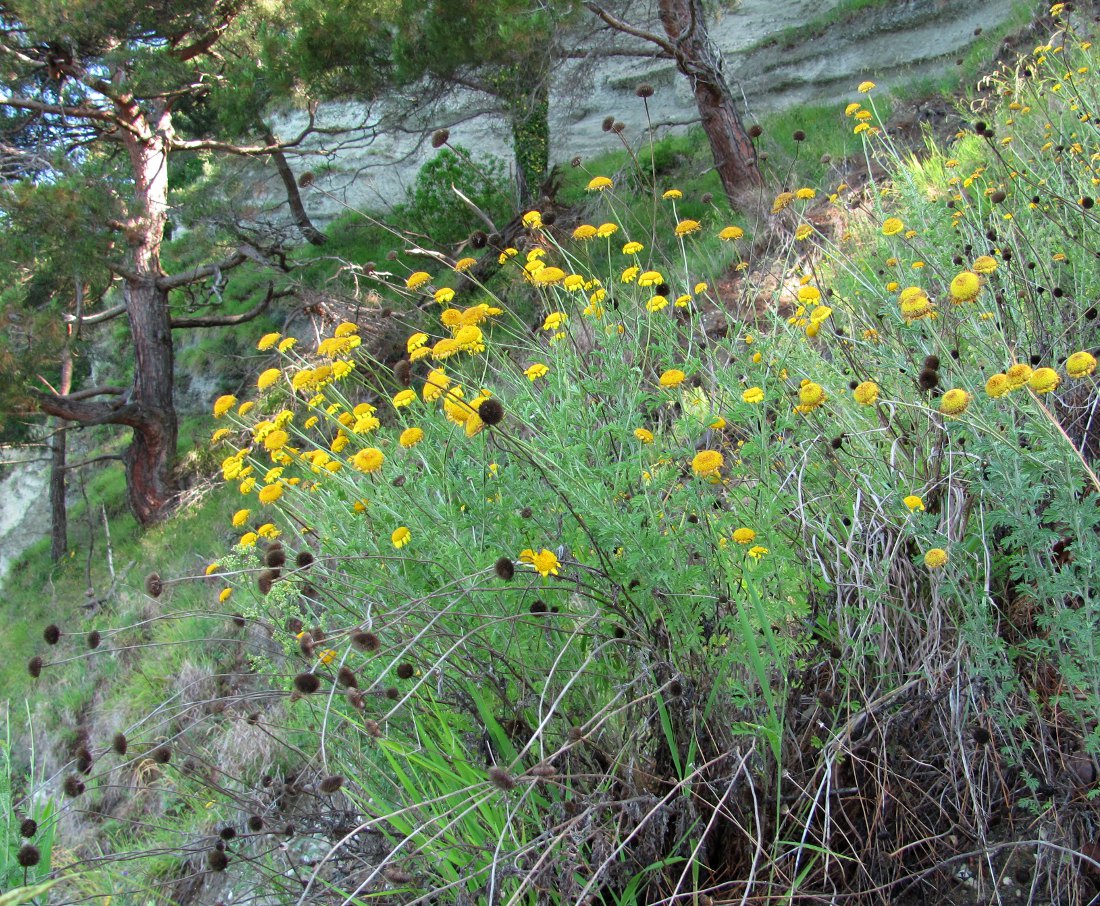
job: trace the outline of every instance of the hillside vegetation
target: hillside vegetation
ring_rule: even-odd
[[[124,526],[121,480],[106,472],[89,486],[83,521],[88,562],[49,572],[39,550],[12,577],[8,596],[23,603],[3,677],[7,688],[29,692],[27,746],[10,739],[14,781],[2,870],[4,888],[62,877],[38,902],[598,904],[798,902],[1093,902],[1100,889],[1097,795],[1100,697],[1097,320],[1100,297],[1096,50],[1069,8],[1055,4],[1046,40],[984,81],[934,132],[892,128],[875,84],[854,85],[835,108],[766,122],[755,139],[767,155],[770,185],[746,211],[716,203],[693,136],[639,146],[570,168],[555,202],[528,211],[512,245],[481,238],[454,254],[382,253],[396,237],[351,215],[333,231],[371,290],[339,318],[256,331],[248,343],[266,358],[255,379],[225,388],[185,467],[209,480],[171,522],[144,534]],[[86,618],[53,622],[91,587]],[[430,236],[432,203],[410,214]],[[486,257],[497,273],[471,281]]]

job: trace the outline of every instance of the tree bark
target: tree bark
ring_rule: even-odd
[[[51,517],[51,557],[54,562],[58,562],[66,556],[68,548],[67,529],[66,480],[67,433],[64,421],[56,417],[53,421],[53,435],[51,447],[51,467],[49,481],[49,494]],[[62,350],[61,373],[59,392],[63,395],[70,393],[73,370],[73,364],[70,346],[68,340]]]
[[[548,120],[549,108],[549,94],[548,75],[525,73],[518,91],[507,98],[508,110],[516,164],[517,189],[520,206],[525,209],[537,201],[548,169],[550,132]]]
[[[302,236],[311,244],[321,246],[327,242],[327,236],[313,224],[304,206],[296,179],[284,152],[278,148],[278,140],[265,123],[262,128],[263,139],[270,145],[277,147],[270,154],[284,187],[292,217]]]
[[[662,25],[673,46],[678,69],[691,80],[695,99],[724,191],[732,204],[738,205],[743,202],[746,192],[762,185],[754,146],[743,125],[732,93],[724,77],[720,52],[709,39],[702,0],[659,0],[659,14]]]

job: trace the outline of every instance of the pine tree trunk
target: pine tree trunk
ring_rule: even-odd
[[[54,430],[51,447],[51,466],[49,480],[49,494],[51,517],[51,557],[54,562],[58,562],[66,556],[68,548],[67,528],[66,481],[67,434],[64,420],[56,417],[53,421]],[[65,395],[71,391],[73,364],[70,346],[67,339],[62,351],[61,374],[58,390],[60,394]]]
[[[520,87],[508,100],[509,114],[516,165],[518,196],[521,208],[526,209],[538,200],[548,169],[550,132],[548,120],[549,110],[549,90],[548,75],[525,72],[520,79]]]
[[[280,150],[275,150],[270,155],[283,184],[292,217],[302,236],[311,244],[321,246],[327,242],[327,236],[313,224],[305,208],[296,179],[284,153]],[[265,141],[270,145],[277,145],[277,138],[266,125],[262,125],[262,133]]]
[[[659,0],[659,14],[664,30],[676,48],[678,69],[691,80],[696,103],[724,191],[732,204],[740,205],[748,191],[762,185],[754,146],[743,125],[733,95],[724,78],[720,53],[709,39],[702,0]]]

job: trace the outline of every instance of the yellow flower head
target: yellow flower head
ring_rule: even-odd
[[[747,403],[755,405],[761,403],[764,399],[765,395],[761,387],[752,387],[745,390],[742,394],[742,399]]]
[[[1012,388],[1008,376],[1002,373],[998,373],[991,376],[986,382],[985,387],[985,391],[988,396],[992,398],[999,398],[1010,392]]]
[[[261,504],[267,505],[279,499],[283,493],[282,485],[278,482],[267,485],[261,489],[258,495]]]
[[[1010,389],[1014,390],[1028,383],[1033,373],[1032,369],[1029,365],[1021,363],[1010,367],[1005,374],[1009,381]]]
[[[684,219],[678,223],[675,229],[675,236],[682,237],[697,232],[701,229],[701,225],[698,221],[691,219]]]
[[[822,405],[825,401],[827,396],[822,386],[812,381],[806,380],[802,384],[799,390],[799,399],[800,403],[798,409],[803,413],[811,411]]]
[[[724,464],[724,457],[720,452],[713,450],[702,450],[694,456],[691,465],[693,473],[697,476],[707,478],[716,476]]]
[[[1066,367],[1067,374],[1072,378],[1077,379],[1083,378],[1091,374],[1095,371],[1097,363],[1095,357],[1090,353],[1086,351],[1080,351],[1073,354],[1067,359]]]
[[[940,400],[939,412],[949,416],[956,416],[961,414],[966,410],[969,405],[971,397],[965,390],[956,388],[947,391]]]
[[[866,406],[874,405],[878,398],[880,390],[877,384],[871,381],[864,381],[857,386],[853,392],[853,396],[857,403]]]
[[[981,281],[977,274],[971,271],[962,271],[951,280],[950,287],[950,292],[953,300],[960,302],[971,302],[978,296],[981,286]]]
[[[411,532],[406,526],[400,526],[391,533],[391,542],[395,548],[399,549],[407,545],[411,539]]]
[[[630,283],[634,281],[640,272],[640,267],[634,265],[624,269],[620,277],[622,283]]]
[[[547,331],[555,331],[561,329],[567,321],[567,316],[564,312],[556,311],[548,313],[542,325],[542,330]]]
[[[232,521],[232,525],[235,527],[241,527],[248,519],[251,513],[250,509],[240,509],[233,514]]]
[[[652,432],[644,428],[636,428],[633,433],[635,438],[644,444],[651,444],[655,438]]]
[[[900,218],[894,217],[890,217],[885,220],[882,226],[882,231],[884,235],[889,236],[899,233],[904,229],[904,224]]]
[[[987,275],[994,272],[999,267],[996,260],[992,256],[984,255],[977,258],[973,263],[971,269],[976,273],[982,275]]]
[[[566,275],[564,271],[557,267],[547,266],[539,269],[531,275],[531,281],[537,285],[544,286],[550,286],[558,283],[565,279]]]
[[[536,230],[541,229],[542,225],[542,220],[541,213],[536,210],[532,210],[525,213],[522,218],[523,225],[529,229]]]
[[[719,231],[718,238],[723,241],[731,241],[739,239],[744,236],[744,231],[741,227],[735,226],[728,226]]]
[[[664,279],[660,272],[654,271],[645,271],[638,276],[638,285],[643,287],[652,286],[657,286],[664,282]]]
[[[277,381],[281,375],[280,369],[276,368],[270,368],[261,373],[257,380],[257,386],[260,391],[265,390]]]
[[[405,389],[398,392],[392,399],[392,403],[395,408],[402,408],[410,406],[416,399],[416,393],[411,389]]]
[[[742,527],[735,530],[732,535],[733,542],[743,545],[749,545],[756,539],[756,533],[752,528]]]
[[[572,237],[574,240],[583,241],[589,240],[597,235],[597,228],[588,224],[581,224],[573,230]]]
[[[669,189],[662,194],[662,198],[666,200],[675,200],[683,198],[683,193],[677,189]]]
[[[415,290],[429,282],[432,278],[427,272],[419,271],[410,275],[406,281],[406,287],[410,290]]]
[[[548,366],[542,363],[533,363],[523,372],[530,382],[534,382],[540,378],[545,377],[549,370]]]
[[[596,235],[600,238],[607,238],[614,234],[619,228],[617,224],[608,222],[601,225],[597,230]]]
[[[280,340],[281,336],[278,332],[274,332],[263,335],[257,344],[257,349],[261,351],[266,351],[270,349]]]
[[[237,397],[230,395],[223,395],[216,400],[213,407],[213,414],[215,418],[221,418],[235,406],[237,402]]]
[[[816,304],[821,300],[822,296],[821,292],[817,287],[810,285],[803,285],[797,292],[798,301],[804,304]]]
[[[1054,391],[1058,386],[1060,382],[1060,377],[1054,369],[1048,367],[1044,367],[1035,370],[1030,377],[1028,381],[1029,386],[1036,394],[1044,394]]]
[[[370,447],[359,451],[353,459],[352,464],[357,470],[368,474],[376,472],[381,468],[385,460],[384,454],[377,448]]]
[[[674,388],[680,386],[686,378],[685,373],[679,369],[668,369],[659,377],[660,385],[665,388]]]
[[[862,81],[857,88],[858,93],[866,93],[872,90],[876,87],[875,83],[871,81]]]
[[[609,178],[605,176],[596,176],[590,180],[586,187],[587,191],[602,191],[607,189],[613,187],[613,181]]]
[[[545,548],[537,553],[531,549],[526,549],[521,552],[518,559],[533,566],[536,571],[542,576],[558,575],[561,564],[555,553]]]
[[[634,241],[630,241],[625,244],[622,249],[622,253],[626,255],[633,255],[642,251],[644,247],[641,243]]]
[[[401,446],[407,449],[411,448],[420,442],[424,438],[424,433],[421,428],[413,426],[405,429],[399,437],[399,442]]]
[[[941,568],[948,562],[948,555],[946,551],[940,548],[932,548],[927,551],[924,556],[924,562],[927,568],[934,570]]]
[[[478,262],[474,257],[462,257],[454,265],[454,270],[457,272],[464,272],[468,270]]]
[[[925,505],[922,498],[918,495],[909,495],[904,498],[903,502],[908,509],[912,512],[921,511],[925,511]]]
[[[434,301],[440,304],[445,304],[450,302],[455,296],[454,288],[444,287],[437,290],[433,295]]]

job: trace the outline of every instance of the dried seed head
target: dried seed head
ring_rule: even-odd
[[[163,744],[155,747],[148,753],[148,757],[158,764],[166,764],[170,762],[172,755],[171,748],[167,745]]]
[[[355,688],[348,688],[345,693],[347,700],[350,705],[358,710],[363,710],[365,706],[362,692]]]
[[[515,567],[513,562],[509,557],[503,556],[498,559],[494,565],[494,571],[499,578],[505,581],[509,581],[515,576]]]
[[[273,578],[272,571],[268,570],[263,570],[257,577],[257,588],[260,594],[265,596],[270,593],[273,583]]]
[[[704,192],[700,198],[701,203],[708,205],[713,201],[713,194],[710,192]]]
[[[363,725],[366,733],[373,738],[380,738],[383,734],[380,724],[376,721],[372,720],[366,720]]]
[[[39,656],[36,655],[28,661],[27,669],[30,676],[36,679],[40,676],[44,665],[43,659]]]
[[[312,694],[318,691],[321,685],[318,677],[311,673],[300,673],[294,678],[293,685],[298,692],[305,695]]]
[[[383,876],[391,883],[399,885],[409,884],[413,880],[413,876],[406,871],[396,866],[388,866],[382,870]]]
[[[396,382],[403,387],[409,387],[412,379],[410,361],[406,359],[401,359],[394,365],[393,372]]]
[[[287,620],[286,627],[288,633],[296,636],[303,628],[302,620],[296,617],[292,617]]]
[[[612,116],[606,116],[603,120],[601,125],[603,132],[611,132],[615,123],[615,118]]]
[[[337,681],[340,686],[346,688],[357,688],[358,684],[356,675],[352,669],[346,666],[339,667],[337,675]]]
[[[239,628],[243,628],[246,624],[246,620],[244,616],[239,613],[235,613],[232,618],[232,621],[235,627]]]
[[[226,870],[230,861],[228,856],[223,850],[215,848],[207,852],[206,857],[206,862],[210,871],[215,872],[222,872]]]
[[[62,633],[56,624],[49,624],[43,631],[43,637],[46,643],[50,645],[56,645],[60,639]]]
[[[300,188],[307,188],[314,184],[315,178],[313,172],[307,171],[299,175],[298,184]]]
[[[541,600],[536,600],[529,606],[529,612],[533,614],[542,614],[547,612],[548,610],[546,603]]]
[[[495,398],[491,397],[482,401],[478,408],[478,415],[486,425],[493,426],[498,424],[504,419],[504,408],[501,402]]]
[[[918,383],[921,388],[925,390],[931,390],[936,388],[939,383],[939,374],[936,370],[927,368],[922,369],[918,377]]]
[[[759,137],[762,135],[763,131],[762,127],[758,124],[753,124],[748,130],[748,135],[754,139]]]
[[[307,569],[315,562],[315,558],[311,551],[303,550],[296,555],[295,562],[298,569]]]
[[[469,240],[471,246],[475,249],[479,250],[485,248],[489,242],[489,235],[482,230],[476,230],[470,235]]]
[[[626,127],[625,123],[621,121],[615,121],[611,128],[611,131],[616,134],[621,134],[625,131]]]
[[[97,630],[93,630],[87,634],[86,639],[87,647],[93,650],[98,648],[101,643],[101,633]]]
[[[377,651],[380,647],[380,640],[374,633],[366,631],[357,631],[352,636],[352,643],[358,649],[365,652],[372,652]]]
[[[315,645],[313,637],[309,632],[303,632],[298,639],[299,647],[302,654],[307,658],[312,658],[315,650]]]
[[[924,360],[923,367],[927,369],[936,370],[940,368],[940,359],[935,355],[928,355]]]
[[[570,163],[573,168],[577,168],[581,166],[582,160],[581,156],[577,155],[571,159]]]
[[[635,92],[637,97],[644,99],[651,97],[654,93],[654,89],[653,86],[647,83],[643,83],[638,85]]]
[[[805,141],[806,137],[806,133],[802,130],[795,130],[792,135],[792,139],[797,143]]]
[[[268,567],[275,568],[281,568],[286,562],[286,554],[284,548],[280,545],[272,545],[267,551],[265,555],[265,562]]]
[[[33,837],[37,833],[38,827],[37,822],[31,818],[22,819],[20,826],[20,835],[25,838]]]
[[[19,849],[17,855],[17,861],[20,866],[24,868],[30,868],[38,865],[41,859],[41,854],[39,849],[31,843],[25,843]]]
[[[120,732],[115,734],[112,740],[112,748],[118,755],[123,756],[127,755],[128,745],[127,737],[122,733]]]
[[[328,795],[332,795],[340,790],[344,782],[344,777],[339,775],[331,775],[324,778],[320,783],[318,787],[321,793]]]
[[[87,748],[82,746],[75,752],[75,767],[80,773],[86,775],[90,774],[93,764],[93,760],[90,752]]]
[[[399,690],[395,687],[388,687],[385,691],[386,698],[392,700],[397,700],[400,698],[400,694]]]
[[[396,674],[399,679],[407,680],[413,677],[415,672],[415,667],[410,663],[406,662],[399,665],[396,669]]]
[[[258,832],[262,830],[264,826],[263,818],[257,815],[254,815],[249,817],[247,825],[250,831],[254,832]]]
[[[449,130],[444,127],[433,132],[431,138],[431,144],[433,149],[438,149],[447,143],[449,139]]]
[[[228,825],[222,828],[219,832],[220,840],[227,841],[235,839],[237,835],[236,829]]]
[[[83,794],[85,790],[85,785],[78,776],[74,774],[67,777],[63,783],[62,789],[65,795],[71,798],[76,798]]]
[[[158,598],[163,591],[163,581],[157,572],[152,572],[145,577],[145,591],[151,597]]]
[[[488,776],[491,783],[498,788],[504,791],[509,791],[515,788],[516,784],[509,772],[498,766],[494,766],[489,769]]]

